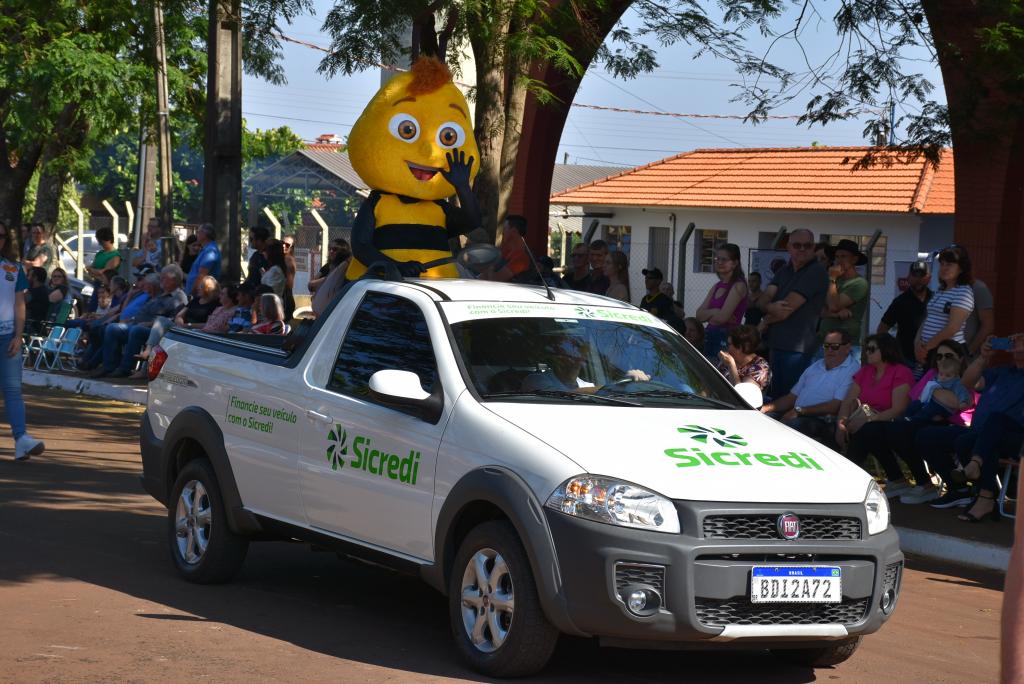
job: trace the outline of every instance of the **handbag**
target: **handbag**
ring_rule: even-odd
[[[857,432],[865,423],[869,422],[870,418],[879,413],[869,405],[858,401],[858,405],[854,411],[850,414],[846,421],[847,430],[851,434]]]

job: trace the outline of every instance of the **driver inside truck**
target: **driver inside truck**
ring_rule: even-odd
[[[589,353],[589,343],[583,336],[560,330],[545,336],[542,349],[542,354],[548,366],[548,371],[532,373],[524,378],[521,390],[525,392],[534,392],[540,390],[551,390],[574,391],[584,388],[593,388],[595,384],[578,377]]]

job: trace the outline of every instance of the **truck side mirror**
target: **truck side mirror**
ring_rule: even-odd
[[[369,381],[369,391],[371,398],[380,403],[421,418],[435,424],[442,414],[443,404],[443,394],[439,381],[434,392],[430,393],[423,391],[419,376],[410,371],[387,369],[374,372]]]
[[[751,408],[756,409],[760,408],[763,404],[763,397],[760,389],[756,384],[748,382],[742,382],[735,385],[734,389],[740,396]]]

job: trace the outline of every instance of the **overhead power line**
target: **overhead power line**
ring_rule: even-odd
[[[742,121],[749,119],[749,115],[693,113],[682,113],[659,110],[644,110],[574,102],[570,105],[575,108],[639,115],[667,117],[681,119],[737,120]],[[279,32],[275,32],[276,37],[282,40],[326,53],[333,54],[331,50],[313,43],[291,37]],[[790,114],[760,116],[758,120],[798,120],[802,115]],[[651,103],[636,95],[620,85],[603,77],[599,74],[594,74],[598,78],[647,104]],[[398,72],[407,71],[407,69],[393,65],[365,61],[365,65]],[[711,131],[697,127],[705,133],[738,145],[739,143]],[[856,112],[878,114],[871,110],[864,109]],[[458,83],[468,88],[470,84]]]

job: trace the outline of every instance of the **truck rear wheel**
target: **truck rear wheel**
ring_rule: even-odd
[[[527,555],[513,527],[507,521],[490,521],[475,527],[464,539],[455,558],[449,585],[449,605],[452,631],[458,649],[472,667],[485,675],[497,677],[515,677],[534,674],[546,665],[557,644],[558,632],[547,620],[543,612]]]
[[[860,645],[862,638],[857,637],[852,639],[819,648],[793,649],[782,649],[772,650],[773,654],[782,660],[797,665],[801,665],[814,668],[833,666],[843,663],[851,657]]]
[[[240,567],[247,553],[248,539],[231,531],[228,525],[226,514],[218,483],[211,464],[205,459],[195,459],[188,462],[179,475],[172,491],[168,513],[168,538],[170,554],[179,573],[188,581],[198,583],[220,583],[231,579]]]

